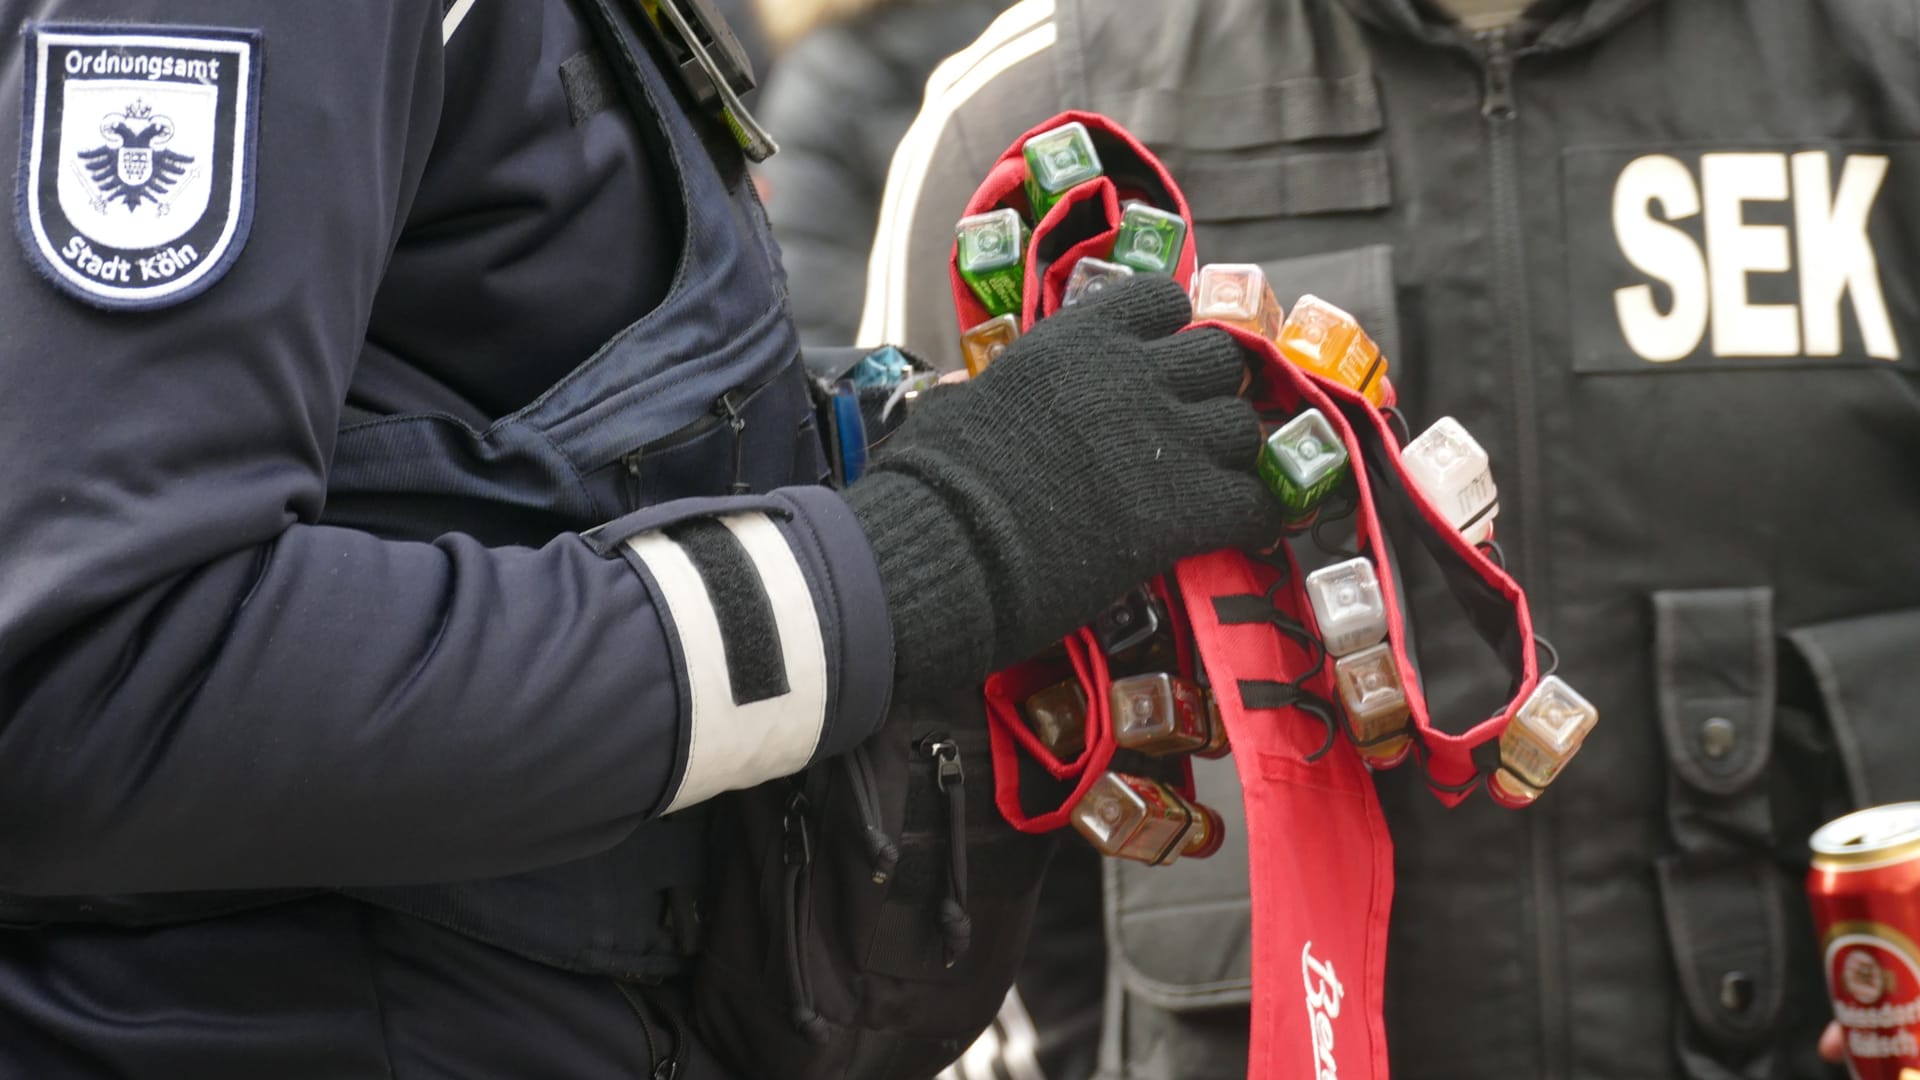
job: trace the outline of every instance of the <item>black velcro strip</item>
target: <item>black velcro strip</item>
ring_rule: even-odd
[[[1253,680],[1241,680],[1238,684],[1243,708],[1249,710],[1275,710],[1290,707],[1306,699],[1306,695],[1297,687],[1288,683]]]
[[[1213,597],[1216,618],[1221,625],[1246,625],[1271,623],[1276,610],[1266,597],[1255,593]]]
[[[568,107],[570,124],[576,128],[595,115],[613,107],[618,99],[618,92],[613,81],[613,75],[598,55],[590,50],[583,50],[562,62],[559,68],[559,75]]]
[[[713,605],[720,630],[733,698],[738,706],[785,695],[789,690],[785,659],[771,602],[756,566],[736,536],[718,521],[696,520],[665,528],[666,535],[681,546],[698,572]]]

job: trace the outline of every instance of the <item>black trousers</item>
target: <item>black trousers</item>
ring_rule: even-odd
[[[322,898],[192,924],[148,930],[78,927],[0,932],[0,1080],[90,1080],[109,1077],[166,1080],[519,1080],[523,1078],[615,1078],[735,1080],[693,1036],[678,987],[628,984],[551,969],[408,917],[338,898]]]

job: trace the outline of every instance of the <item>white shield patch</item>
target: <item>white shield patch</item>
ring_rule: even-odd
[[[119,309],[155,307],[186,300],[212,285],[240,254],[250,226],[259,87],[258,34],[244,30],[44,25],[28,30],[18,222],[27,252],[56,286],[96,306]]]

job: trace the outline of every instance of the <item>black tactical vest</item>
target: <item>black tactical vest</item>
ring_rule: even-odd
[[[1476,38],[1431,22],[1405,0],[1058,0],[1058,105],[1112,114],[1163,156],[1193,205],[1202,261],[1260,262],[1285,303],[1308,291],[1353,310],[1382,344],[1414,430],[1451,414],[1488,447],[1501,492],[1498,537],[1569,680],[1600,707],[1600,727],[1549,795],[1530,811],[1504,811],[1480,796],[1447,812],[1406,768],[1379,778],[1398,853],[1387,1016],[1398,1077],[1776,1077],[1821,1075],[1812,1048],[1827,1012],[1801,885],[1807,832],[1841,802],[1914,798],[1920,736],[1868,713],[1816,723],[1802,653],[1870,657],[1873,614],[1920,609],[1920,249],[1912,239],[1920,181],[1920,35],[1908,6],[1894,3],[1610,0],[1535,5],[1536,23]],[[1109,995],[1105,1076],[1238,1075],[1245,1029],[1229,1019],[1250,993],[1242,863],[1224,856],[1163,871],[1109,867],[1109,920],[1120,992]],[[1429,564],[1410,556],[1404,565],[1425,688],[1437,723],[1466,729],[1497,675]],[[1829,749],[1847,749],[1844,784]]]

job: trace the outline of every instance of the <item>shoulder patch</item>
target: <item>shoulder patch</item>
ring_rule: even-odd
[[[254,31],[206,28],[41,24],[28,29],[16,221],[26,254],[57,287],[90,304],[107,309],[148,309],[185,301],[213,285],[240,255],[251,225],[260,81],[260,35]]]

